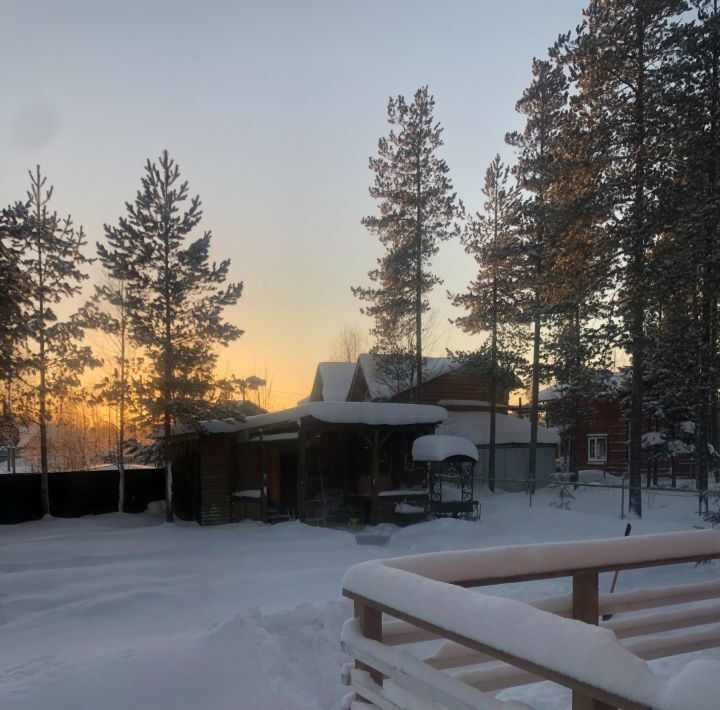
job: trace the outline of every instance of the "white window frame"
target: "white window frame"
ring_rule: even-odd
[[[587,459],[588,463],[607,463],[607,455],[608,451],[607,440],[608,439],[607,434],[589,434],[587,437]],[[604,440],[604,445],[605,455],[601,458],[596,455],[591,457],[591,442],[594,442],[594,448],[597,453],[597,440]]]

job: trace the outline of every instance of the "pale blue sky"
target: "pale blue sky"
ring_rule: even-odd
[[[92,243],[102,237],[102,222],[115,220],[137,188],[145,158],[168,148],[205,205],[204,226],[213,230],[215,257],[231,257],[233,278],[245,280],[246,292],[230,317],[248,333],[223,356],[223,366],[242,375],[267,370],[272,375],[276,407],[292,404],[309,389],[316,362],[329,356],[333,336],[345,322],[367,327],[349,286],[363,282],[380,249],[359,223],[374,206],[366,192],[372,178],[366,162],[386,128],[387,96],[411,93],[426,82],[436,98],[436,115],[445,128],[445,153],[458,194],[471,210],[480,208],[479,192],[486,165],[499,150],[505,156],[504,133],[521,125],[513,106],[529,80],[531,59],[580,21],[583,0],[521,0],[461,2],[248,2],[0,0],[0,156],[0,203],[23,197],[28,168],[39,162],[56,188],[56,207],[84,225]],[[437,259],[437,271],[446,283],[433,294],[443,332],[436,347],[472,347],[472,341],[445,324],[452,311],[445,299],[446,289],[460,290],[472,275],[473,264],[457,244],[445,244]]]

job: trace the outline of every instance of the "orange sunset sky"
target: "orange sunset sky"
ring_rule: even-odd
[[[272,383],[274,408],[290,406],[309,392],[316,363],[329,357],[335,335],[345,323],[369,329],[349,286],[364,283],[381,249],[359,220],[375,208],[367,192],[372,177],[367,164],[379,137],[387,132],[386,105],[389,94],[410,94],[427,82],[436,100],[436,116],[446,130],[444,151],[458,195],[470,211],[480,209],[480,190],[486,165],[498,151],[508,159],[503,134],[521,125],[513,106],[529,79],[532,57],[543,54],[560,29],[573,27],[580,15],[582,0],[483,2],[269,2],[250,7],[214,2],[99,3],[4,0],[0,52],[5,97],[0,116],[0,195],[5,204],[25,196],[27,169],[39,162],[55,189],[55,207],[85,227],[91,246],[103,237],[102,223],[116,220],[138,188],[144,161],[167,147],[205,206],[204,228],[213,230],[213,257],[232,259],[231,278],[245,281],[245,294],[227,316],[247,333],[221,355],[220,370],[243,376],[267,373]],[[458,243],[445,243],[436,260],[436,271],[446,282],[431,295],[439,326],[433,354],[444,354],[446,348],[471,348],[475,343],[447,322],[454,315],[445,292],[461,290],[473,275],[473,263]]]

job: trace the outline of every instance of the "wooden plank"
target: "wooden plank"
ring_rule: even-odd
[[[360,627],[362,632],[365,637],[371,640],[382,642],[382,613],[368,605],[358,602],[354,602],[354,615],[359,621]],[[382,674],[373,668],[364,664],[356,662],[356,667],[361,670],[365,670],[369,672],[374,682],[379,685],[382,685]]]
[[[489,586],[501,584],[550,579],[565,577],[571,577],[575,574],[584,572],[600,574],[610,572],[670,565],[704,562],[720,558],[720,553],[712,553],[712,554],[673,558],[660,559],[648,561],[618,564],[611,563],[606,565],[570,568],[546,572],[500,576],[472,577],[465,579],[449,581],[447,583],[468,588],[472,587]]]
[[[599,616],[598,577],[597,572],[583,572],[572,576],[572,618],[593,625],[597,625]],[[599,706],[596,702],[597,698],[588,695],[580,690],[572,689],[572,710],[608,710],[611,706],[602,701]]]
[[[649,706],[630,700],[593,686],[560,672],[547,668],[528,660],[479,642],[457,633],[448,630],[383,604],[358,595],[353,595],[356,601],[379,612],[384,613],[409,623],[477,651],[536,675],[557,683],[572,690],[576,690],[593,699],[602,701],[613,707],[621,707],[625,710],[649,710]]]

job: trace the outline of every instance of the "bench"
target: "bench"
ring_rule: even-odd
[[[720,557],[720,531],[697,531],[567,543],[527,545],[432,554],[361,563],[350,569],[343,580],[343,594],[354,601],[355,615],[343,628],[342,645],[356,663],[343,669],[343,680],[353,688],[344,701],[348,709],[354,700],[385,710],[433,703],[455,710],[499,710],[509,706],[490,694],[504,689],[550,679],[573,692],[573,710],[649,710],[691,710],[699,682],[702,697],[720,697],[720,671],[686,679],[682,672],[668,681],[653,674],[646,661],[720,646],[720,578],[685,584],[600,594],[597,577],[604,572],[708,561]],[[549,579],[571,577],[572,593],[523,603],[466,588]],[[433,639],[433,651],[412,656],[404,647]]]

